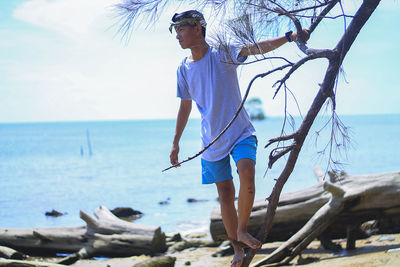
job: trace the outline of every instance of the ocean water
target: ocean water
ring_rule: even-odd
[[[169,166],[169,156],[176,120],[135,121],[76,122],[42,123],[22,123],[0,124],[0,228],[22,228],[84,225],[79,216],[80,209],[91,215],[96,207],[103,205],[111,209],[118,207],[131,207],[144,213],[143,217],[135,223],[160,226],[164,232],[173,232],[208,227],[210,212],[218,205],[215,185],[201,185],[200,158],[191,161],[178,168],[162,173],[161,170]],[[340,116],[343,123],[348,126],[351,139],[347,153],[337,154],[343,164],[341,168],[350,174],[363,174],[400,171],[400,115],[361,115],[359,116]],[[324,170],[328,168],[327,155],[321,157],[319,151],[323,149],[329,140],[330,130],[326,129],[317,136],[315,132],[321,129],[329,118],[321,117],[315,123],[306,141],[294,171],[284,188],[284,192],[295,191],[317,183],[312,167],[319,165]],[[276,178],[284,165],[284,159],[279,160],[265,175],[269,150],[263,148],[268,139],[279,136],[284,118],[270,118],[255,123],[260,147],[257,152],[256,179],[256,198],[264,198],[268,196]],[[200,145],[200,120],[194,119],[189,121],[181,140],[180,159],[184,159],[198,152]],[[44,213],[53,209],[67,214],[57,218],[46,217]],[[187,203],[188,197],[206,201],[195,203]],[[160,205],[159,201],[169,200],[169,205]],[[236,187],[239,179],[234,173]],[[301,121],[297,118],[293,121],[298,125]],[[91,154],[89,148],[87,135],[89,135]],[[290,128],[286,127],[286,132],[290,133]]]

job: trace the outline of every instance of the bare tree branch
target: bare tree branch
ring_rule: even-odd
[[[217,137],[206,146],[203,149],[193,156],[190,157],[185,160],[178,163],[167,168],[161,171],[164,172],[175,167],[179,167],[180,165],[193,159],[199,156],[219,139],[228,129],[230,127],[241,111],[247,98],[251,88],[255,80],[259,78],[262,78],[276,71],[285,69],[286,68],[291,66],[291,64],[288,64],[284,65],[264,73],[259,74],[254,77],[253,78],[250,82],[241,103],[236,112],[234,116],[228,124],[221,132]]]
[[[278,142],[285,141],[296,138],[298,134],[296,131],[295,133],[293,133],[289,135],[284,136],[280,136],[276,138],[270,139],[268,143],[266,144],[264,148],[266,148],[272,144]]]
[[[325,17],[336,5],[339,0],[334,0],[326,7],[325,7],[323,11],[321,11],[317,18],[314,20],[312,24],[309,28],[312,33],[319,24]]]
[[[278,203],[279,197],[283,187],[294,168],[296,162],[300,151],[306,137],[315,119],[321,108],[332,91],[344,57],[349,50],[361,29],[379,4],[380,0],[365,0],[355,15],[354,18],[336,47],[339,51],[338,55],[334,58],[330,59],[326,74],[323,82],[311,106],[298,131],[298,135],[294,141],[296,145],[291,151],[285,166],[274,187],[270,196],[264,223],[257,236],[258,240],[265,240],[271,228],[276,208]],[[250,249],[246,255],[242,267],[248,267],[258,249]]]
[[[269,168],[271,169],[274,163],[280,158],[288,153],[294,149],[295,145],[295,143],[292,144],[292,145],[284,147],[278,147],[274,149],[270,152],[269,158],[268,167]],[[275,153],[277,150],[281,150],[279,152]]]
[[[354,17],[353,15],[341,14],[342,15],[332,16],[325,16],[324,19],[337,19],[343,17],[349,18],[353,18]],[[303,18],[310,18],[312,19],[316,17],[309,15],[300,15],[296,14],[293,16]]]
[[[300,9],[287,11],[287,13],[296,13],[309,10],[315,10],[321,7],[322,7],[333,4],[334,3],[338,1],[336,0],[332,0],[334,1],[327,1],[324,3],[319,3],[319,5],[308,7],[302,8]],[[279,16],[284,15],[286,14],[279,14]]]
[[[274,94],[273,98],[275,98],[281,87],[290,77],[297,69],[305,63],[311,60],[319,58],[325,58],[329,59],[334,57],[337,53],[333,50],[327,49],[323,49],[325,50],[313,50],[313,53],[303,58],[293,65],[289,71],[287,73],[282,79],[277,81],[273,86],[274,88],[278,83],[279,85]]]

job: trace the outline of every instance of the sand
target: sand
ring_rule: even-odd
[[[303,265],[308,267],[361,267],[400,267],[400,234],[390,234],[388,235],[374,235],[366,239],[356,241],[356,250],[348,251],[344,250],[338,253],[334,253],[327,251],[320,247],[320,243],[314,240],[302,254],[302,259],[313,260],[313,262]],[[175,267],[193,266],[194,267],[208,267],[229,266],[232,256],[214,257],[212,255],[220,250],[219,248],[201,247],[203,248],[190,248],[183,251],[167,254],[176,258]],[[70,266],[79,267],[131,267],[135,264],[147,258],[147,256],[141,256],[137,257],[121,258],[102,260],[82,260]],[[283,242],[273,242],[275,243],[264,244],[261,251],[254,259],[255,261],[263,258],[280,245]],[[297,266],[299,258],[297,257],[291,262],[291,266]],[[345,240],[334,240],[345,248]]]

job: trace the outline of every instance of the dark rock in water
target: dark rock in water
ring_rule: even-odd
[[[159,201],[158,204],[161,205],[165,205],[170,204],[169,200],[170,202],[170,198],[168,197],[167,199],[163,201]]]
[[[134,218],[142,217],[144,214],[141,212],[137,210],[135,210],[129,207],[118,207],[110,211],[114,214],[114,215],[120,218],[129,218],[136,217]]]
[[[47,216],[58,217],[63,215],[67,213],[62,213],[57,211],[53,209],[51,212],[47,212],[49,211],[45,212],[46,217]]]
[[[210,201],[205,199],[200,199],[188,198],[187,201],[189,203],[204,202]]]

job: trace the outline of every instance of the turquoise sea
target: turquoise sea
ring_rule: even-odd
[[[83,210],[91,214],[97,206],[103,205],[111,209],[118,207],[131,207],[141,211],[145,215],[136,223],[161,226],[164,232],[180,231],[208,227],[210,214],[213,208],[217,206],[215,185],[201,185],[200,159],[198,158],[185,164],[179,168],[162,173],[161,170],[169,166],[169,154],[176,120],[145,120],[139,121],[69,122],[41,123],[18,123],[0,124],[0,228],[23,228],[84,225],[79,216],[79,210]],[[346,153],[340,154],[343,169],[350,174],[362,174],[400,171],[400,115],[361,115],[340,117],[344,124],[349,127],[351,143]],[[327,121],[327,117],[321,117],[316,121],[304,146],[294,172],[285,186],[284,192],[294,191],[315,184],[317,180],[313,173],[313,167],[317,165],[326,170],[328,158],[319,156],[319,152],[326,144],[331,130],[327,129],[320,134],[316,142],[316,133]],[[258,160],[256,171],[256,198],[264,198],[268,196],[273,184],[273,179],[278,176],[284,163],[284,159],[279,160],[264,178],[269,150],[263,148],[267,140],[280,134],[283,118],[269,118],[263,121],[254,122],[259,138]],[[184,159],[198,152],[200,145],[200,120],[194,119],[189,122],[181,141],[180,159]],[[57,218],[46,217],[44,213],[53,209],[67,214]],[[195,203],[187,203],[188,198],[202,199],[207,201]],[[169,200],[169,205],[160,205],[159,201]],[[92,156],[89,150],[87,134],[89,134]],[[299,118],[295,118],[295,123],[299,124]]]

